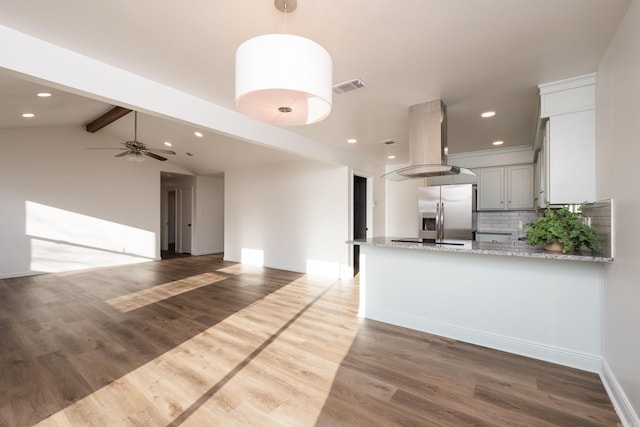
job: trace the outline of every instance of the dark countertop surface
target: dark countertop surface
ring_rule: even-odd
[[[347,241],[346,243],[355,245],[405,249],[433,251],[442,252],[453,252],[479,254],[503,256],[510,256],[572,261],[604,263],[613,263],[613,258],[595,255],[586,252],[580,253],[568,253],[567,254],[546,252],[542,247],[534,247],[527,245],[526,241],[516,241],[516,247],[509,243],[476,242],[471,240],[465,241],[457,241],[455,245],[447,244],[423,243],[411,240],[418,239],[390,237],[384,236],[382,237],[376,237],[364,240],[357,240]]]

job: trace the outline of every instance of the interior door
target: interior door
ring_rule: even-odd
[[[191,187],[182,189],[181,212],[181,245],[180,252],[192,254],[192,231],[193,209],[192,205],[193,203],[193,187]]]
[[[367,236],[367,179],[363,177],[354,175],[353,186],[353,210],[354,214],[353,223],[353,239],[365,239]],[[359,245],[353,245],[353,259],[354,275],[359,272]]]
[[[172,190],[167,192],[167,214],[166,218],[167,236],[167,250],[175,251],[176,247],[176,222],[177,218],[176,211],[176,190]]]

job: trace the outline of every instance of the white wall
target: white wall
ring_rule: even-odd
[[[192,241],[192,255],[199,255],[223,252],[224,248],[224,179],[216,177],[207,177],[197,176],[195,179],[195,196],[193,226],[194,231]]]
[[[417,237],[420,226],[420,222],[418,214],[418,188],[426,185],[426,179],[413,179],[402,181],[386,181],[386,191],[387,209],[386,213],[387,229],[387,235],[394,237]]]
[[[349,237],[349,202],[348,190],[351,177],[347,167],[330,165],[310,160],[301,159],[297,161],[234,170],[225,172],[225,222],[224,251],[226,260],[251,263],[251,255],[257,256],[256,262],[260,264],[260,255],[265,266],[334,277],[348,277],[348,256],[350,248],[345,242]]]
[[[640,425],[640,312],[640,245],[640,194],[636,172],[640,163],[640,131],[638,125],[640,114],[640,5],[637,0],[632,2],[598,69],[596,89],[596,117],[597,199],[614,198],[614,233],[616,260],[606,269],[604,292],[604,375],[612,397],[627,425]]]
[[[386,210],[387,202],[386,183],[388,182],[384,179],[380,178],[382,172],[378,172],[370,181],[373,185],[373,221],[372,236],[383,236],[387,235],[387,220],[386,218],[387,214]]]
[[[602,317],[601,294],[603,265],[595,263],[433,251],[370,246],[361,246],[361,261],[366,267],[359,283],[362,288],[360,311],[364,317],[531,357],[595,372],[599,371],[602,352]]]
[[[100,134],[90,134],[79,127],[61,127],[33,129],[0,129],[0,200],[2,204],[0,211],[0,277],[12,277],[42,272],[65,271],[83,268],[144,261],[159,258],[160,248],[160,162],[149,161],[133,163],[123,159],[115,159],[110,151],[85,149],[91,146],[117,146],[118,141]],[[180,173],[186,172],[163,163],[162,169]]]

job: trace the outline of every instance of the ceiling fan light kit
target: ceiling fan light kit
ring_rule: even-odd
[[[128,160],[134,162],[140,162],[144,161],[144,154],[143,156],[142,152],[127,152],[127,155],[124,157]]]
[[[329,115],[332,105],[332,58],[323,47],[311,40],[299,36],[284,34],[268,34],[249,39],[239,46],[236,52],[236,108],[245,115],[256,120],[276,125],[291,126],[312,124],[321,121]],[[275,0],[275,7],[286,14],[292,12],[295,8],[296,4],[290,0]]]

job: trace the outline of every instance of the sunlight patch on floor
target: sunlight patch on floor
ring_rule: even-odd
[[[221,281],[229,276],[215,273],[204,273],[183,279],[152,287],[133,293],[117,297],[106,301],[110,305],[119,311],[124,313],[165,300],[189,291]]]
[[[321,288],[315,278],[311,286],[305,275],[241,310],[171,350],[42,421],[39,426],[63,426],[91,424],[110,425],[135,424],[143,421],[147,425],[259,425],[279,423],[283,425],[314,425],[330,392],[334,378],[357,332],[357,317],[348,309],[352,304],[344,302],[349,297],[344,288],[327,279]],[[330,324],[334,333],[323,333],[324,324]],[[335,335],[335,323],[340,325],[341,334]],[[154,296],[142,295],[139,301],[146,301]],[[130,309],[124,300],[117,305]]]
[[[264,267],[255,265],[247,264],[243,264],[237,263],[239,264],[234,264],[229,266],[216,269],[216,271],[226,274],[231,275],[236,275],[249,273],[253,272],[260,273],[263,271]]]

